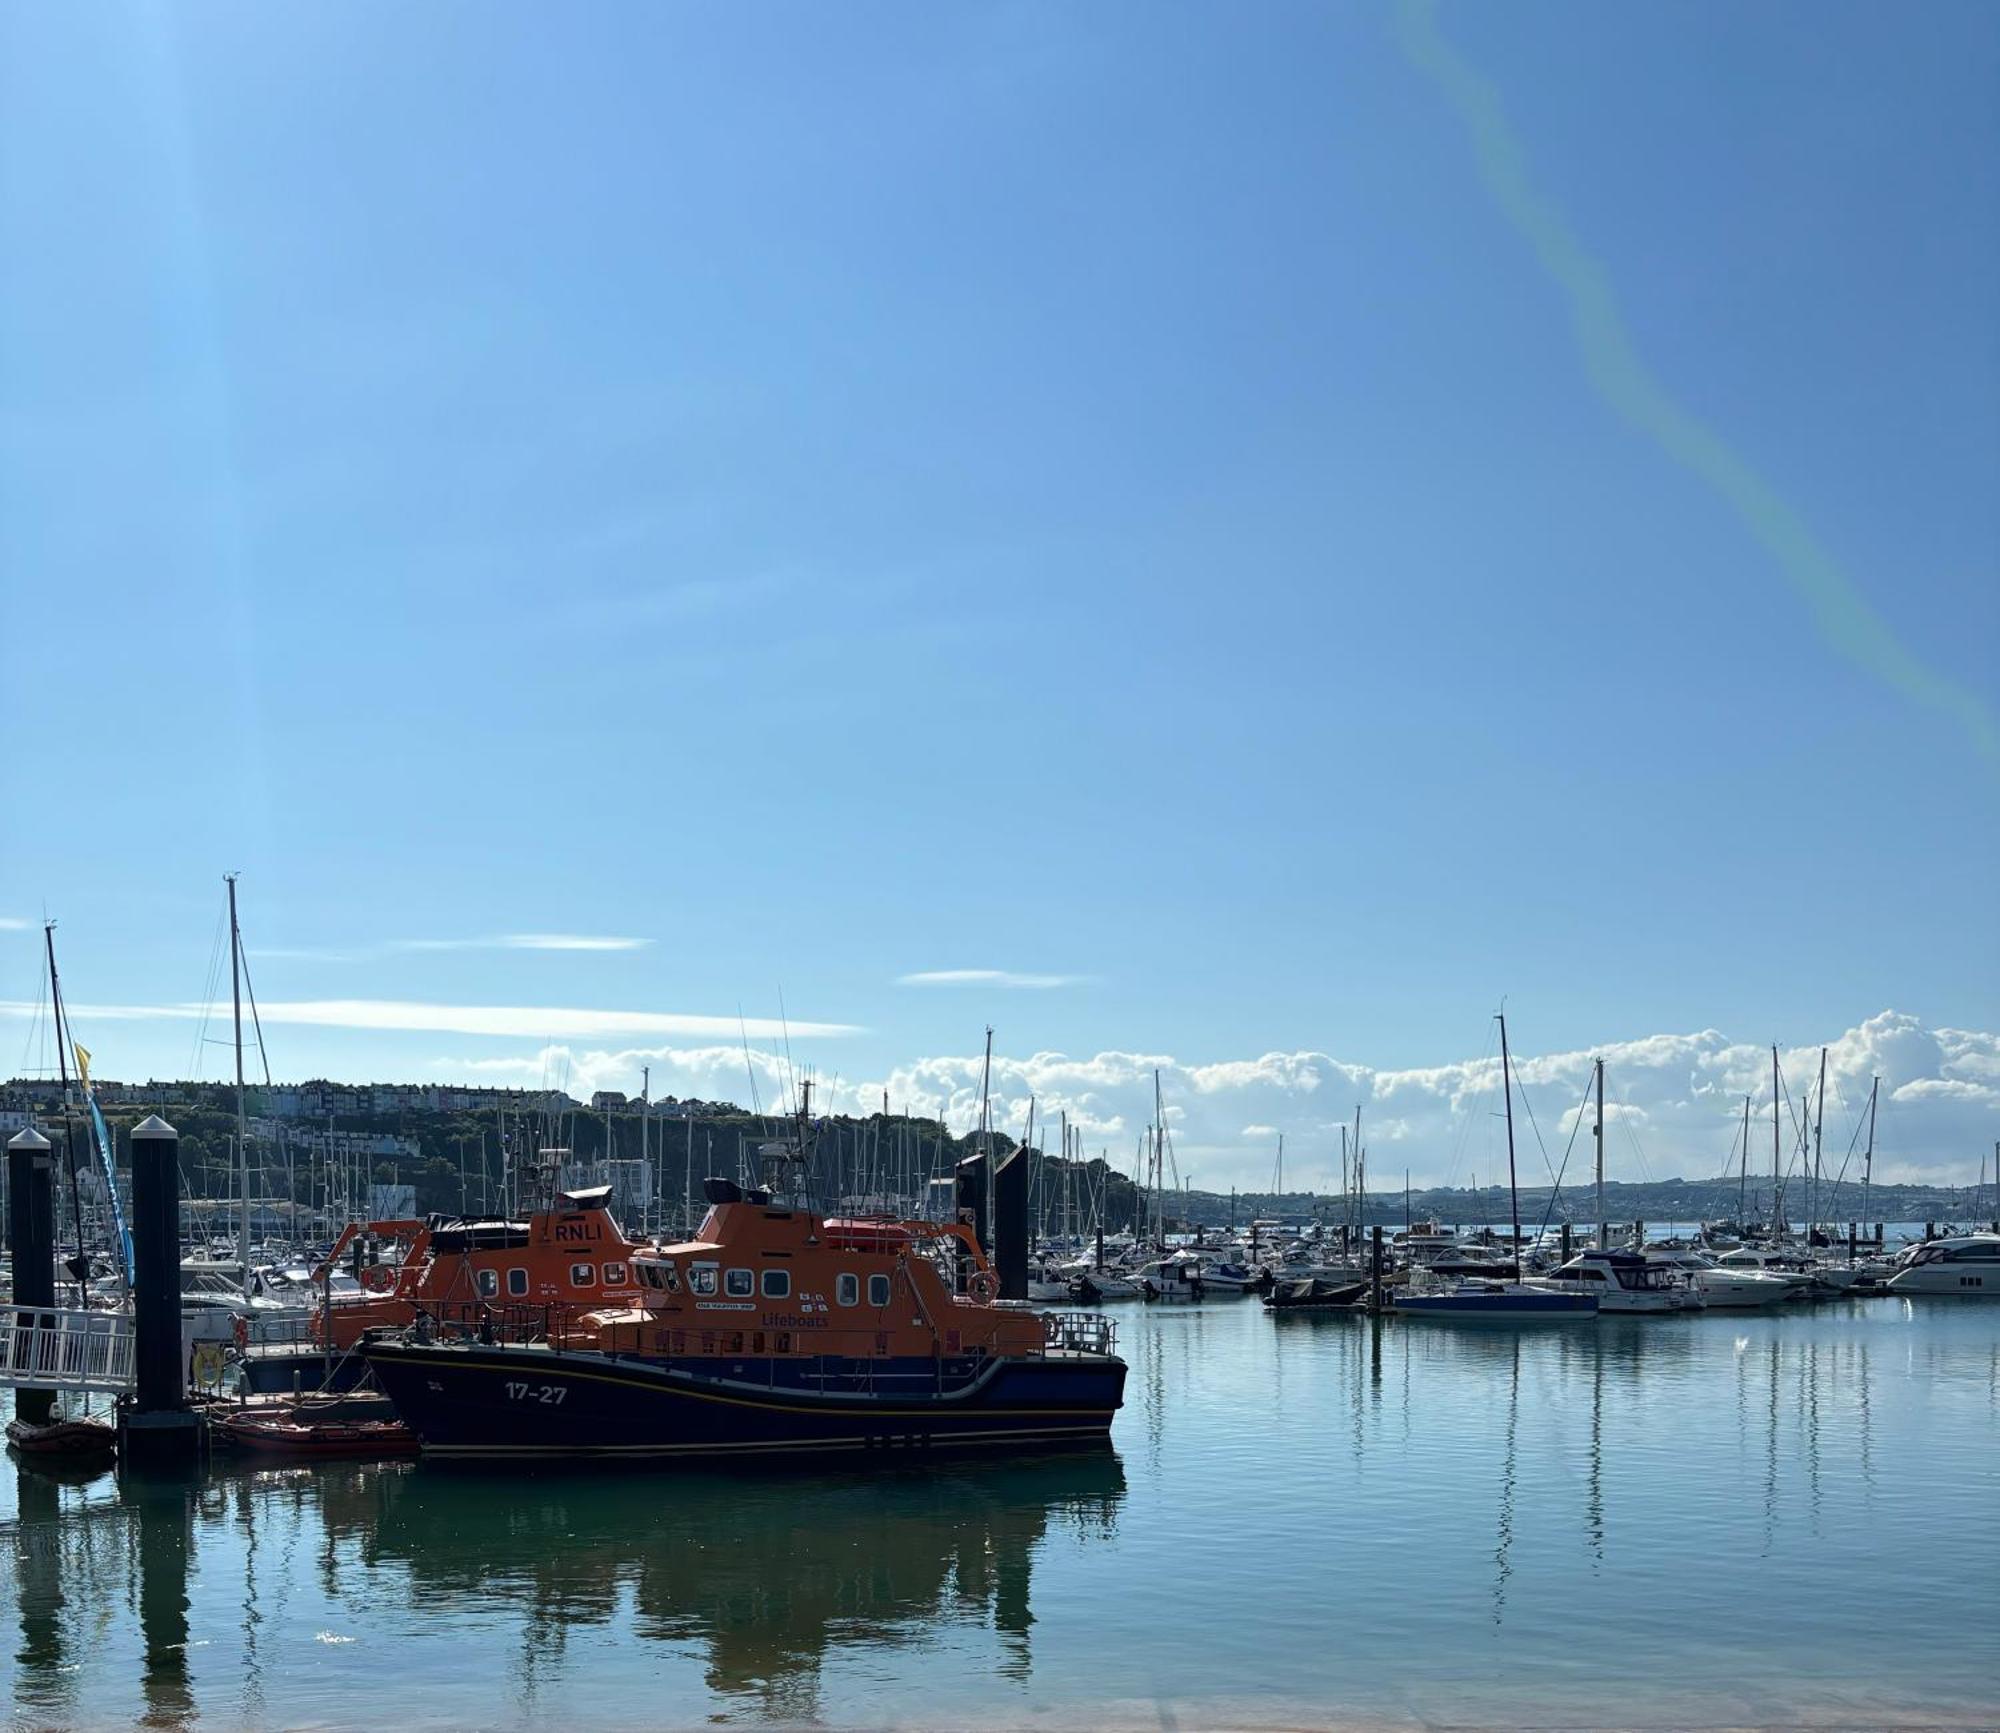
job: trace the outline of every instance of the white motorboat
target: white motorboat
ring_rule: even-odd
[[[1715,1258],[1716,1265],[1723,1269],[1761,1273],[1786,1282],[1803,1298],[1817,1291],[1829,1291],[1838,1284],[1831,1281],[1822,1282],[1817,1278],[1814,1264],[1799,1251],[1781,1246],[1746,1244]]]
[[[1891,1293],[1961,1297],[2000,1297],[2000,1234],[1984,1233],[1934,1240],[1916,1247],[1886,1285]]]
[[[1153,1259],[1133,1273],[1142,1297],[1148,1300],[1180,1300],[1199,1301],[1211,1297],[1212,1291],[1204,1278],[1204,1264],[1200,1258],[1183,1255]],[[1231,1293],[1241,1293],[1242,1288],[1234,1288]]]
[[[1101,1270],[1091,1269],[1079,1274],[1070,1285],[1070,1298],[1086,1304],[1118,1300],[1138,1299],[1143,1297],[1143,1290],[1138,1282],[1130,1276],[1109,1269]]]
[[[1674,1249],[1648,1248],[1644,1254],[1649,1265],[1673,1269],[1685,1275],[1708,1309],[1755,1309],[1805,1297],[1810,1285],[1755,1268],[1727,1268],[1702,1253],[1684,1248]]]
[[[1586,1250],[1543,1277],[1531,1278],[1531,1285],[1557,1290],[1595,1295],[1600,1313],[1659,1313],[1701,1311],[1707,1304],[1685,1272],[1651,1262],[1641,1254],[1628,1251],[1601,1251]]]

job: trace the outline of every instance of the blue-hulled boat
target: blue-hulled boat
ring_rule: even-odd
[[[1397,1314],[1437,1318],[1457,1322],[1486,1322],[1508,1324],[1576,1321],[1596,1317],[1599,1307],[1595,1294],[1549,1291],[1518,1282],[1470,1279],[1437,1290],[1399,1294],[1389,1305]]]

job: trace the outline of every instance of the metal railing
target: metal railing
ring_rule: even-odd
[[[1095,1313],[1069,1312],[1044,1314],[1046,1351],[1109,1355],[1115,1351],[1116,1327],[1112,1320]]]
[[[10,1307],[0,1311],[0,1385],[22,1388],[117,1394],[132,1389],[135,1383],[135,1337],[132,1317],[114,1312]]]

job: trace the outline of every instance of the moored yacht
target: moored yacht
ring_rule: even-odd
[[[1649,1265],[1682,1273],[1709,1309],[1755,1309],[1805,1297],[1807,1284],[1761,1269],[1727,1267],[1699,1252],[1686,1248],[1648,1248],[1643,1254]]]
[[[1530,1285],[1554,1291],[1587,1293],[1595,1296],[1600,1313],[1659,1313],[1699,1311],[1706,1304],[1684,1273],[1651,1262],[1637,1252],[1585,1250],[1545,1276],[1531,1279]]]
[[[1916,1247],[1886,1285],[1892,1294],[1943,1295],[1958,1297],[2000,1297],[2000,1232],[1934,1240]]]

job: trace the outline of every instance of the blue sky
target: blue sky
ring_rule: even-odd
[[[852,1080],[975,1050],[990,1020],[1006,1053],[1169,1055],[1195,1066],[1308,1050],[1391,1071],[1476,1056],[1502,994],[1538,1052],[1698,1031],[1810,1047],[1891,1008],[1927,1029],[2000,1030],[1999,761],[1975,719],[1998,708],[2000,18],[1984,5],[1591,7],[1125,6],[56,8],[6,3],[0,26],[0,618],[14,685],[0,723],[0,918],[0,1000],[36,998],[35,922],[54,913],[78,1004],[165,1007],[202,994],[224,869],[239,869],[262,998],[764,1018],[851,1026],[810,1040],[815,1063]],[[1588,260],[1654,390],[1767,489],[1878,622],[1862,646],[1829,631],[1752,516],[1630,414],[1579,337],[1572,292],[1506,202],[1428,32],[1491,89],[1540,211]],[[541,1055],[553,1015],[504,1034],[389,1030],[372,1014],[273,1030],[280,1074],[432,1075]],[[186,1069],[186,1023],[130,1019],[94,1031],[115,1075]],[[1965,1169],[2000,1130],[2000,1088],[1996,1088],[1911,1139]],[[412,945],[520,934],[644,938],[622,950]],[[1065,977],[1056,987],[900,984],[950,969]],[[1916,668],[1943,705],[1882,674],[1884,658]]]

